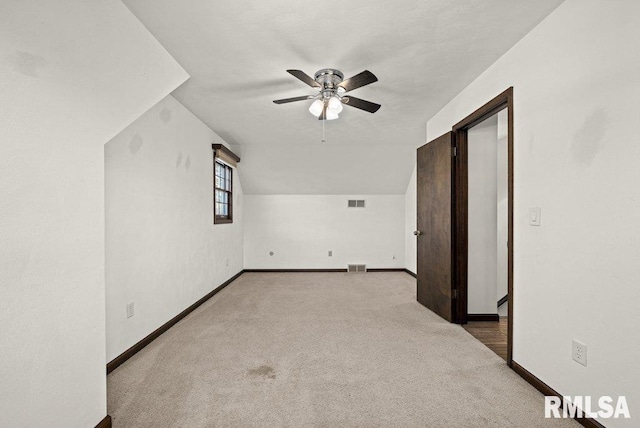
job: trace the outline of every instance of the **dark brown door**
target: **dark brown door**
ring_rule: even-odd
[[[455,313],[453,309],[452,246],[452,167],[453,133],[449,132],[419,148],[417,152],[417,301],[448,321],[455,321]]]

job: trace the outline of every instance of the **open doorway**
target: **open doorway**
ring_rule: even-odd
[[[459,291],[458,308],[458,320],[466,329],[510,364],[511,360],[513,322],[513,245],[513,172],[513,95],[511,87],[453,127],[457,151],[454,176],[454,191],[456,199],[454,214],[454,244],[456,251],[454,274],[454,285]]]
[[[451,131],[417,149],[417,229],[414,233],[417,239],[417,301],[446,320],[465,325],[471,322],[481,322],[486,324],[472,324],[466,327],[479,329],[476,336],[488,346],[500,346],[499,354],[511,365],[512,357],[513,315],[513,89],[509,88],[454,126]]]
[[[468,145],[467,150],[467,239],[468,243],[467,268],[467,320],[466,329],[505,360],[507,359],[508,293],[508,214],[507,109],[494,114],[480,123],[468,129],[467,138]]]

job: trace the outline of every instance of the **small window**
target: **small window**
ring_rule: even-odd
[[[224,163],[216,159],[215,161],[214,182],[214,224],[225,223],[232,223],[232,203],[233,199],[232,190],[232,168]]]

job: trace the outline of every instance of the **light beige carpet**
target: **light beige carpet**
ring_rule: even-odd
[[[578,427],[572,420],[545,420],[542,395],[508,368],[504,361],[458,326],[447,323],[415,301],[415,279],[404,272],[358,274],[336,273],[246,273],[108,376],[108,411],[115,427],[507,427]]]

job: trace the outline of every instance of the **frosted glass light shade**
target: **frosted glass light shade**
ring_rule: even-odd
[[[334,97],[331,97],[328,103],[328,111],[332,111],[338,114],[343,110],[343,106],[342,103],[338,97],[332,96]]]
[[[326,120],[333,120],[338,118],[339,116],[337,112],[329,109],[327,109],[326,116]]]
[[[318,117],[322,112],[324,107],[324,103],[322,100],[318,99],[313,102],[309,108],[309,112],[315,116]]]

